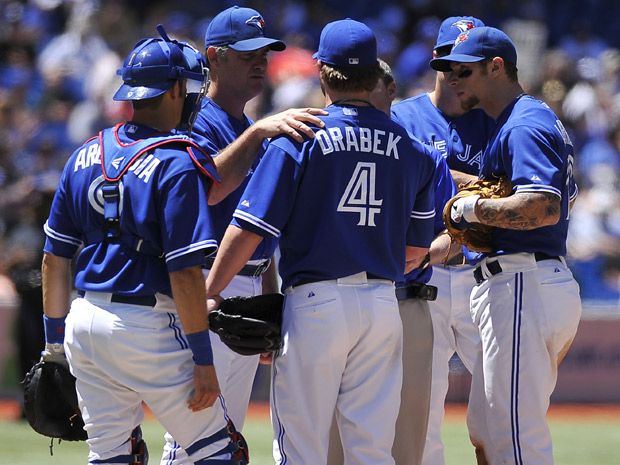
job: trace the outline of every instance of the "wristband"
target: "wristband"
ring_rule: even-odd
[[[63,344],[64,340],[65,332],[65,317],[56,318],[50,317],[44,314],[43,317],[44,324],[45,342],[51,344]]]
[[[193,360],[196,365],[213,365],[213,355],[209,333],[209,329],[198,332],[185,335],[187,336],[188,343],[193,355]]]
[[[462,204],[462,218],[469,223],[476,222],[480,222],[477,216],[475,211],[475,207],[480,196],[481,195],[472,195],[474,196],[464,197]]]

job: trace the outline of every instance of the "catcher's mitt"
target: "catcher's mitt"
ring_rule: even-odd
[[[31,427],[38,433],[45,436],[70,441],[79,441],[88,439],[78,405],[77,394],[75,388],[75,379],[66,366],[57,363],[46,361],[40,361],[31,368],[22,382],[24,389],[24,407],[25,415]]]
[[[250,297],[232,297],[222,301],[219,309],[209,313],[209,321],[210,329],[218,334],[221,340],[232,350],[242,355],[253,355],[275,351],[281,347],[281,327],[284,296],[278,293],[273,293]]]
[[[502,177],[496,180],[479,180],[473,181],[460,185],[458,193],[448,201],[444,207],[443,214],[443,220],[449,234],[453,240],[466,246],[469,250],[477,252],[489,252],[493,250],[492,237],[492,233],[493,227],[479,223],[468,223],[466,228],[462,229],[457,228],[451,218],[451,213],[452,205],[460,198],[473,195],[479,195],[481,199],[503,198],[511,195],[512,191],[512,187],[510,182],[506,177]]]

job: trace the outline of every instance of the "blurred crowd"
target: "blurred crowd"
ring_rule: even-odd
[[[268,91],[251,103],[251,116],[258,117],[293,106],[323,105],[312,56],[324,23],[347,16],[363,21],[376,31],[380,56],[393,66],[401,99],[431,89],[435,73],[427,67],[441,18],[453,15],[475,15],[490,25],[504,29],[514,40],[519,52],[519,74],[526,91],[543,99],[557,112],[569,132],[576,148],[575,172],[581,191],[572,213],[568,257],[586,301],[601,302],[615,308],[620,300],[620,26],[620,2],[609,0],[522,0],[518,5],[505,0],[438,1],[422,0],[342,2],[338,0],[266,0],[262,1],[188,0],[181,2],[146,0],[0,0],[0,306],[19,305],[17,339],[28,341],[43,340],[37,325],[19,324],[20,319],[41,319],[40,271],[43,225],[63,164],[73,148],[105,126],[132,117],[126,102],[115,102],[110,98],[120,82],[115,72],[122,58],[138,39],[155,34],[155,24],[163,23],[169,34],[192,42],[202,50],[205,27],[216,13],[233,4],[252,7],[264,14],[267,35],[285,40],[288,50],[271,55]]]

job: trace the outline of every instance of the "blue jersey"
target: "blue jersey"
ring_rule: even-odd
[[[217,245],[209,215],[207,197],[211,182],[206,171],[200,167],[188,138],[168,137],[150,128],[128,123],[105,131],[103,136],[91,139],[73,153],[66,164],[54,198],[49,217],[44,227],[46,235],[45,251],[61,257],[72,258],[82,245],[76,263],[75,287],[80,290],[135,295],[171,294],[169,272],[203,264],[205,256],[215,252]],[[110,171],[127,169],[118,184],[120,231],[118,240],[104,241],[104,211],[106,207],[102,191],[105,181],[102,166],[102,152],[108,166],[107,179],[111,178]],[[160,145],[148,147],[147,137]],[[167,143],[166,139],[181,140],[174,143]]]
[[[435,173],[433,183],[435,191],[435,202],[434,206],[435,212],[435,217],[433,225],[433,237],[435,237],[446,228],[443,222],[443,209],[448,200],[457,193],[457,189],[452,177],[448,166],[444,157],[435,150],[430,150],[435,162]],[[432,267],[428,267],[424,269],[415,269],[404,276],[404,283],[427,283],[430,279],[432,275]]]
[[[242,121],[230,115],[209,98],[203,98],[202,106],[192,129],[192,138],[208,153],[214,157],[243,133],[253,123],[246,115]],[[212,219],[214,224],[216,236],[219,242],[223,237],[242,194],[267,146],[267,140],[262,146],[246,178],[238,188],[217,204],[210,206]],[[273,254],[277,244],[277,239],[269,237],[262,241],[251,258],[254,260],[270,258]]]
[[[412,141],[402,127],[391,121],[389,117],[375,108],[344,105],[332,105],[326,108],[329,114],[321,118],[326,123],[323,129],[315,128],[316,137],[300,144],[285,136],[274,138],[245,191],[234,215],[233,223],[265,237],[280,237],[281,258],[279,268],[284,288],[299,283],[334,279],[364,271],[376,276],[397,281],[403,280],[406,245],[428,247],[433,238],[434,200],[433,178],[434,163],[429,149],[418,141]]]
[[[423,142],[436,148],[446,160],[449,168],[475,176],[479,175],[481,157],[487,142],[495,125],[494,121],[481,110],[472,110],[459,117],[453,118],[443,113],[432,103],[428,94],[424,93],[402,101],[392,107],[392,118],[404,127],[412,137],[416,137]],[[457,192],[450,174],[449,181],[436,178],[436,202],[438,222],[435,224],[442,229],[436,230],[436,235],[444,229],[442,218],[443,206]],[[428,282],[432,273],[429,267],[423,274],[415,270],[406,278],[420,282]],[[473,264],[480,260],[480,254],[468,251],[464,246],[462,250],[469,263]]]
[[[412,135],[420,139],[423,143],[433,146],[446,158],[448,165],[451,169],[478,176],[480,168],[480,159],[495,124],[482,110],[473,110],[455,118],[450,117],[441,112],[431,101],[428,94],[424,93],[397,103],[392,108],[392,117]]]
[[[481,175],[482,179],[495,179],[505,174],[511,181],[514,193],[536,192],[553,194],[561,199],[560,221],[556,224],[527,231],[496,228],[493,233],[495,255],[523,252],[542,252],[553,256],[566,254],[566,243],[569,215],[569,201],[577,195],[577,189],[573,177],[574,150],[569,135],[556,115],[545,103],[530,96],[523,95],[510,104],[499,116],[496,129],[483,156]]]

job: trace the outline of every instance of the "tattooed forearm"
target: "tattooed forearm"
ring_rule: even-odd
[[[509,229],[524,230],[529,230],[558,223],[560,213],[560,197],[549,193],[518,193],[503,199],[480,199],[476,206],[476,214],[483,224]]]

